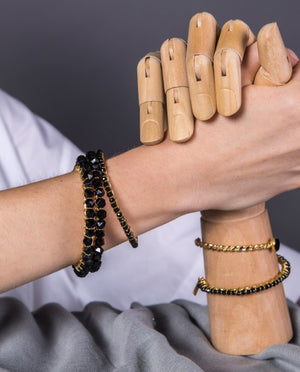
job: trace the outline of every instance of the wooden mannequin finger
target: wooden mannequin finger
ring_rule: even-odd
[[[214,80],[213,65],[213,57],[215,50],[218,28],[215,18],[210,13],[202,12],[194,15],[190,21],[187,48],[186,62],[190,96],[193,113],[196,118],[202,120],[208,120],[216,113],[216,104]]]
[[[255,84],[260,85],[267,85],[271,86],[278,85],[283,85],[291,79],[292,71],[292,66],[288,57],[287,51],[281,36],[277,23],[271,23],[262,27],[257,38],[258,50],[261,66],[256,75]]]
[[[161,47],[161,58],[163,75],[164,87],[166,93],[167,105],[167,112],[169,136],[172,141],[179,142],[185,142],[192,137],[194,129],[194,118],[192,112],[189,93],[186,68],[186,45],[184,41],[180,39],[174,38],[165,41]]]
[[[214,58],[215,85],[216,93],[217,109],[220,114],[224,116],[230,116],[237,112],[241,105],[241,63],[242,63],[246,47],[252,44],[255,40],[255,36],[251,31],[247,24],[239,20],[230,20],[223,26],[217,46]]]
[[[140,109],[140,140],[143,144],[148,145],[156,144],[162,141],[164,137],[164,133],[166,129],[166,116],[164,104],[164,96],[161,66],[159,51],[154,53],[150,53],[140,60],[137,67],[138,93]]]

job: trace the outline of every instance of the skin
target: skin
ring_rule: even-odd
[[[114,190],[122,210],[136,234],[140,234],[187,213],[207,209],[232,210],[248,207],[269,199],[277,194],[300,186],[300,88],[300,67],[296,64],[292,80],[287,85],[277,88],[248,85],[243,92],[243,109],[233,117],[225,118],[217,115],[208,122],[196,122],[194,135],[191,140],[183,144],[177,144],[167,139],[160,144],[152,147],[141,146],[108,160],[107,165]],[[5,291],[78,262],[81,253],[83,232],[83,199],[81,182],[78,173],[74,171],[66,175],[25,186],[0,192],[0,226],[1,242],[0,259],[2,263],[0,275],[0,290]],[[125,240],[125,236],[108,204],[108,209],[105,250]],[[243,84],[251,83],[259,65],[256,52],[253,45],[248,51],[243,66]],[[297,63],[297,58],[290,55],[293,65]]]

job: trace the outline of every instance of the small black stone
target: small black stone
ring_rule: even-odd
[[[122,213],[120,212],[119,212],[116,214],[118,218],[121,218],[122,217]]]
[[[76,161],[78,163],[86,163],[87,161],[86,162],[86,157],[84,155],[80,155],[80,157],[79,155]]]
[[[94,178],[102,178],[102,173],[97,170],[98,171],[94,170],[93,173]]]
[[[111,191],[109,192],[107,192],[107,196],[110,197],[114,196],[113,195],[113,192]]]
[[[111,206],[112,208],[116,208],[117,207],[117,203],[115,201],[111,203]]]
[[[93,209],[91,208],[87,208],[85,211],[86,216],[89,218],[91,218],[95,216],[95,213]]]
[[[97,211],[97,217],[101,220],[105,218],[107,213],[106,212],[104,209],[101,209]]]
[[[125,220],[123,221],[119,224],[123,227],[124,227],[128,224],[127,223]]]
[[[108,193],[110,190],[109,182],[108,181],[104,181],[103,184],[103,185]],[[103,180],[103,177],[102,178]]]
[[[91,246],[87,246],[89,247],[85,247],[84,251],[86,254],[90,254],[94,252],[94,248]]]
[[[105,199],[101,198],[98,198],[96,201],[97,207],[99,208],[103,208],[106,204]],[[106,216],[102,217],[103,218]],[[100,216],[99,218],[101,218]],[[97,215],[98,217],[98,214]]]
[[[94,235],[95,232],[94,229],[86,229],[85,231],[85,235],[90,237]]]
[[[93,178],[93,174],[88,170],[83,173],[83,178],[86,180],[91,180]]]
[[[118,213],[120,210],[121,209],[117,206],[118,207],[114,207],[113,209],[115,213]]]
[[[100,168],[99,163],[95,163],[95,162],[91,164],[91,168],[94,170],[99,170]]]
[[[278,251],[280,247],[280,240],[277,238],[275,238],[274,245],[276,251]]]
[[[93,207],[95,203],[93,199],[86,199],[85,202],[86,207],[89,208]]]
[[[86,246],[90,246],[92,243],[92,238],[85,236],[83,240],[83,242]]]
[[[102,230],[98,230],[95,232],[95,236],[98,238],[103,238],[104,236],[104,231]]]
[[[90,228],[95,226],[95,222],[94,219],[86,219],[86,222],[85,220],[87,228]]]
[[[110,203],[114,203],[115,202],[115,198],[114,197],[110,197],[109,200]]]
[[[93,186],[93,184],[91,180],[88,179],[84,181],[84,183],[85,187],[90,188],[94,187]]]
[[[86,158],[90,161],[96,157],[96,153],[93,151],[88,151],[86,154]]]
[[[107,177],[106,176],[102,176],[102,181],[105,182],[107,181]]]
[[[102,255],[102,253],[96,251],[93,256],[94,261],[99,261],[97,262],[101,261]]]
[[[97,272],[100,268],[102,263],[101,261],[99,262],[94,262],[93,266],[91,267],[90,272],[95,273],[93,272]]]
[[[102,186],[102,182],[100,178],[96,178],[98,179],[94,179],[93,184],[95,188],[98,188]]]
[[[99,198],[100,197],[104,196],[105,193],[103,188],[99,188],[96,190],[96,194]]]
[[[100,229],[103,229],[105,227],[106,223],[104,220],[100,220],[96,222],[96,226]]]
[[[94,190],[90,188],[86,188],[84,191],[84,193],[85,197],[90,198],[94,196]]]
[[[85,269],[78,271],[73,265],[73,269],[75,273],[78,277],[85,277],[88,273],[88,271],[84,270]]]

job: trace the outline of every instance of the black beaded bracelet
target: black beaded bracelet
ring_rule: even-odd
[[[97,151],[97,156],[100,163],[103,176],[102,175],[103,187],[104,187],[111,206],[118,219],[121,226],[129,242],[133,248],[138,248],[138,238],[133,232],[126,218],[123,214],[118,203],[113,191],[109,178],[107,170],[105,158],[104,153],[100,150]]]
[[[80,174],[82,181],[84,197],[85,229],[83,241],[83,247],[80,260],[77,264],[72,266],[76,275],[80,277],[84,277],[90,272],[97,272],[101,266],[104,241],[104,232],[106,212],[104,208],[105,206],[103,183],[102,179],[103,175],[99,161],[94,151],[90,151],[84,156],[82,155],[77,158],[75,168]]]
[[[199,276],[199,278],[193,292],[195,296],[199,289],[204,292],[215,295],[236,295],[234,296],[247,295],[257,293],[271,288],[278,285],[282,282],[289,276],[291,268],[289,262],[282,256],[277,254],[278,263],[282,266],[281,270],[271,279],[261,283],[247,286],[243,287],[229,288],[221,288],[210,285],[205,278]]]

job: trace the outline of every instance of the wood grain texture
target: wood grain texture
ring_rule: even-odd
[[[287,343],[292,337],[293,333],[282,283],[278,285],[263,292],[240,297],[215,295],[208,295],[208,303],[211,337],[212,342],[219,351],[226,353],[240,355],[259,353],[267,347],[279,343]],[[253,285],[271,279],[279,270],[275,252],[269,250],[240,253],[229,253],[204,250],[204,255],[206,278],[210,284],[224,288],[232,288]],[[264,209],[266,204],[262,203],[253,207],[236,211],[207,211],[202,213],[202,235],[204,241],[213,243],[234,245],[263,243],[272,238],[272,232],[267,211]],[[279,85],[289,80],[291,67],[286,65],[288,62],[283,42],[277,28],[274,24],[264,26],[258,37],[260,57],[264,68],[263,75],[266,70],[268,75],[267,85]],[[265,84],[260,71],[256,81]]]

